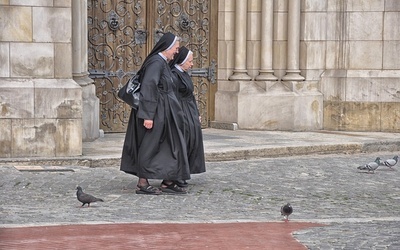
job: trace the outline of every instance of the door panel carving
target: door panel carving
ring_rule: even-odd
[[[117,98],[117,92],[127,80],[140,66],[146,54],[146,47],[145,36],[140,31],[145,30],[146,6],[146,1],[138,1],[128,0],[122,1],[100,0],[90,0],[88,3],[88,32],[89,46],[88,50],[89,70],[90,75],[95,81],[97,95],[100,100],[100,128],[107,132],[121,132],[126,130],[126,125],[129,118],[130,108]]]
[[[194,62],[194,66],[192,77],[195,88],[195,95],[202,120],[202,126],[207,127],[211,118],[209,110],[212,109],[210,100],[214,94],[210,90],[211,78],[215,78],[215,71],[211,71],[209,75],[204,72],[208,72],[213,59],[216,60],[216,53],[211,55],[210,47],[214,45],[211,35],[210,19],[213,17],[212,8],[216,9],[217,5],[211,6],[212,2],[218,2],[207,0],[189,0],[185,1],[171,0],[157,0],[157,7],[155,29],[158,30],[169,31],[181,37],[181,45],[184,45],[193,51]],[[205,70],[201,73],[201,68]],[[216,29],[217,25],[212,28]]]
[[[191,72],[195,86],[195,95],[202,118],[203,127],[207,127],[213,116],[213,100],[216,89],[215,83],[216,39],[216,24],[212,25],[212,19],[216,20],[217,1],[204,0],[88,0],[89,69],[90,77],[94,79],[96,87],[97,95],[100,99],[100,127],[106,132],[125,132],[131,108],[117,98],[117,93],[130,76],[138,70],[144,59],[162,34],[158,31],[165,32],[169,31],[183,38],[180,45],[185,45],[194,52],[194,68]]]

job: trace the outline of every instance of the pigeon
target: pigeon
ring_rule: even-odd
[[[289,215],[291,215],[293,211],[293,210],[292,206],[288,203],[287,204],[281,207],[281,214],[282,216],[283,214],[285,221],[289,221],[288,220]]]
[[[381,165],[383,165],[389,167],[391,170],[392,168],[392,167],[396,165],[398,161],[398,156],[394,156],[392,159],[388,159],[382,162],[381,161]]]
[[[362,170],[367,170],[369,174],[370,173],[374,173],[375,170],[380,166],[381,162],[381,161],[380,157],[377,157],[374,162],[371,162],[369,163],[358,167],[357,169]]]
[[[104,200],[99,198],[97,198],[89,194],[87,194],[83,192],[81,187],[79,185],[77,188],[77,197],[78,201],[82,202],[83,203],[81,207],[82,207],[86,204],[88,204],[88,207],[90,207],[90,203],[97,202],[97,201],[104,202]]]

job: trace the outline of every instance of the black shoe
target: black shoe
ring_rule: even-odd
[[[163,193],[168,194],[185,194],[188,192],[183,188],[178,186],[175,182],[171,182],[171,184],[168,184],[164,181],[163,181],[160,188]]]
[[[185,180],[178,180],[174,181],[175,184],[180,187],[185,188],[189,185],[188,184]]]

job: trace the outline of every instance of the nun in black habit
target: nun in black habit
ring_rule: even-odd
[[[184,113],[185,123],[184,136],[186,141],[189,165],[191,174],[196,174],[206,172],[205,163],[202,131],[201,126],[201,117],[199,113],[195,97],[193,93],[194,89],[193,81],[187,71],[193,67],[193,52],[183,46],[179,50],[178,54],[169,63],[172,71],[177,93],[176,95],[180,103]],[[187,182],[183,180],[182,186]]]
[[[190,179],[190,171],[187,157],[186,144],[183,134],[184,124],[183,112],[175,95],[175,87],[172,78],[172,73],[168,63],[178,51],[179,45],[179,41],[178,37],[169,32],[164,34],[144,61],[142,66],[138,72],[140,76],[141,87],[140,92],[140,102],[137,110],[132,109],[129,120],[122,153],[120,169],[125,172],[139,177],[136,192],[138,194],[159,194],[162,192],[174,194],[179,194],[186,193],[186,190],[176,185],[174,180],[183,180]],[[160,188],[152,187],[147,179],[158,179],[163,180]]]

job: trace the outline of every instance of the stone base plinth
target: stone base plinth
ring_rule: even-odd
[[[215,121],[219,123],[235,123],[241,129],[266,130],[305,131],[317,130],[322,129],[323,116],[322,118],[323,102],[322,94],[316,90],[314,82],[302,82],[299,87],[299,83],[293,82],[261,81],[221,81],[218,86],[218,90],[216,94],[216,104]]]
[[[324,95],[324,119],[323,123],[326,130],[357,131],[396,132],[400,132],[400,70],[395,70],[328,70],[322,75],[321,84],[321,88]]]
[[[0,79],[0,157],[10,158],[21,157],[48,157],[71,156],[78,156],[82,154],[82,91],[80,86],[76,82],[71,79]]]

